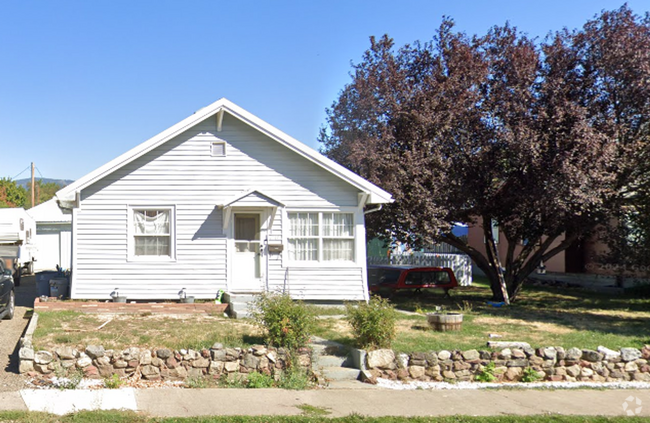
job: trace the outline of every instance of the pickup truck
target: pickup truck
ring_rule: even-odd
[[[390,296],[398,290],[403,290],[408,289],[417,292],[421,291],[422,289],[439,288],[443,289],[447,298],[450,290],[457,287],[458,283],[452,269],[448,268],[434,267],[399,265],[368,265],[368,287],[370,292],[386,296]]]

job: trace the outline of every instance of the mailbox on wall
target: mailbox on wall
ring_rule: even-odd
[[[284,247],[283,244],[270,244],[269,243],[268,248],[269,253],[274,254],[280,254],[283,250]]]

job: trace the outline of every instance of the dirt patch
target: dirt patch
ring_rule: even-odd
[[[505,320],[501,318],[485,316],[479,316],[474,319],[474,323],[478,325],[483,325],[497,329],[501,325],[505,323],[509,325],[516,325],[530,328],[535,331],[544,332],[547,334],[566,334],[576,331],[574,330],[557,324],[534,321],[527,321],[519,319],[509,318]],[[506,334],[504,333],[498,332],[501,334]]]
[[[73,346],[81,350],[88,345],[101,345],[108,349],[121,349],[132,346],[147,348],[195,349],[208,348],[217,341],[227,346],[245,346],[262,342],[262,332],[255,326],[247,322],[228,319],[221,317],[202,315],[109,315],[95,314],[91,315],[67,312],[40,313],[39,323],[34,338],[34,343],[38,348],[50,350],[62,345]]]

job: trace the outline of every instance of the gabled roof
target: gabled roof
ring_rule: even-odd
[[[232,206],[243,199],[250,196],[255,197],[262,200],[270,205],[277,207],[284,207],[285,205],[281,202],[267,195],[260,191],[256,190],[249,190],[238,194],[233,197],[228,199],[218,206],[227,207]]]
[[[57,204],[55,199],[51,199],[26,211],[37,223],[71,223],[71,213],[64,213],[60,207]]]
[[[367,204],[379,204],[392,202],[392,196],[387,192],[300,142],[233,103],[225,98],[221,99],[202,109],[178,123],[81,178],[57,192],[56,197],[63,202],[74,201],[78,192],[140,157],[208,118],[224,112],[238,119],[261,132],[275,141],[340,178],[368,195]]]

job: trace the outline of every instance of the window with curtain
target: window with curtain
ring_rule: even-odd
[[[171,257],[171,228],[170,219],[171,211],[168,209],[161,209],[157,210],[149,209],[133,209],[133,224],[134,256],[139,257],[146,256]]]
[[[352,213],[334,213],[301,212],[297,213],[288,213],[289,225],[288,248],[289,260],[296,261],[328,262],[333,261],[354,261],[354,225]]]

